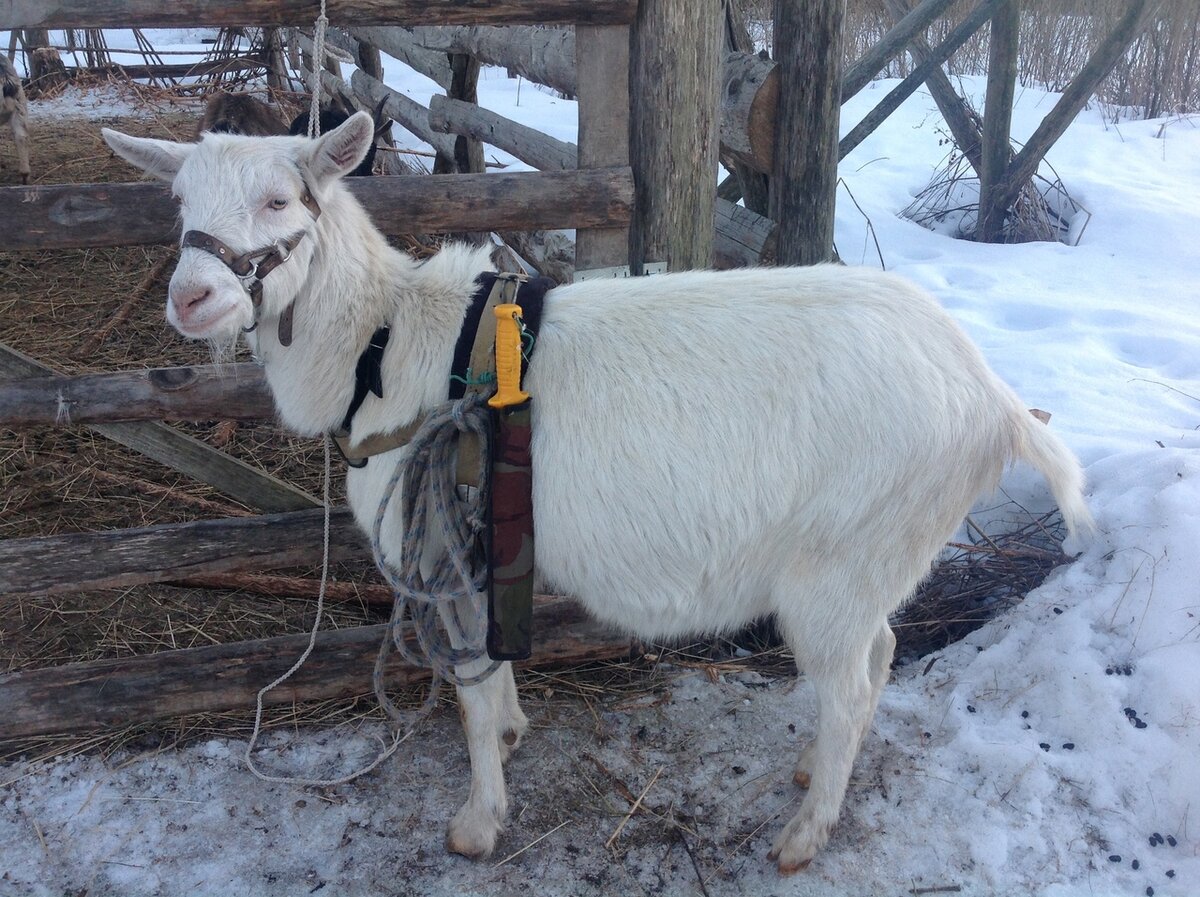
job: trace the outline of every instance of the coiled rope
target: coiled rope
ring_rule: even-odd
[[[385,487],[373,526],[371,544],[376,563],[395,595],[392,613],[372,672],[374,694],[393,724],[392,738],[369,764],[345,775],[323,779],[276,775],[259,770],[252,757],[261,733],[265,696],[300,669],[314,650],[324,610],[329,570],[331,453],[328,437],[324,440],[323,529],[323,562],[316,612],[307,647],[288,670],[257,693],[254,726],[243,757],[247,767],[260,781],[321,787],[343,784],[367,774],[389,758],[435,707],[441,687],[446,681],[458,686],[474,685],[488,678],[501,664],[495,660],[477,675],[460,677],[453,667],[479,661],[486,656],[486,615],[482,593],[486,587],[486,560],[480,548],[491,468],[485,452],[481,452],[477,487],[460,500],[457,490],[457,447],[460,434],[472,433],[486,444],[490,417],[483,397],[475,393],[443,405],[428,415]],[[429,668],[432,682],[421,708],[409,718],[387,697],[384,679],[387,661],[393,647],[411,664]],[[319,136],[320,77],[328,20],[323,0],[315,25],[309,137]],[[401,488],[401,550],[396,565],[384,553],[381,536],[383,523],[397,488]],[[427,582],[421,571],[430,512],[440,525],[440,538]],[[416,651],[405,636],[409,630],[415,635]]]
[[[371,545],[377,566],[395,594],[393,608],[373,669],[372,680],[375,696],[393,724],[392,739],[368,765],[342,776],[322,779],[269,774],[257,768],[252,757],[260,734],[265,695],[292,676],[312,653],[324,607],[329,549],[329,442],[325,442],[325,504],[324,549],[325,559],[316,615],[307,648],[289,670],[258,692],[253,732],[245,750],[245,764],[256,777],[271,782],[324,787],[346,783],[366,774],[388,759],[435,707],[443,683],[465,686],[481,683],[499,668],[501,662],[493,661],[475,675],[459,676],[454,667],[476,663],[486,657],[486,613],[483,597],[487,574],[480,536],[486,524],[485,513],[490,480],[490,462],[481,451],[477,488],[460,497],[457,486],[457,445],[464,433],[486,441],[490,420],[485,398],[475,393],[443,404],[428,414],[384,488],[371,532]],[[393,649],[409,663],[430,669],[431,683],[421,708],[407,715],[386,694],[385,667]],[[399,489],[400,549],[395,561],[384,553],[382,527]]]

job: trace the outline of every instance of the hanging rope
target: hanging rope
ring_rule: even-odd
[[[313,44],[314,46],[311,72],[312,80],[310,87],[311,98],[308,131],[308,137],[314,138],[320,135],[319,113],[320,109],[321,81],[320,75],[325,63],[325,41],[326,29],[329,23],[326,13],[326,0],[321,0],[319,17],[315,20]]]

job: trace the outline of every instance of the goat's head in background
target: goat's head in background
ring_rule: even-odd
[[[251,137],[211,133],[199,144],[133,137],[103,128],[104,140],[121,157],[152,176],[170,182],[181,207],[181,233],[196,231],[216,239],[235,256],[255,252],[301,235],[286,263],[278,266],[262,282],[262,305],[256,310],[244,282],[215,252],[185,245],[169,285],[167,319],[182,335],[230,346],[241,332],[261,320],[277,319],[304,285],[315,250],[316,208],[328,201],[336,181],[354,169],[368,152],[374,137],[374,124],[369,114],[358,113],[334,130],[314,140],[301,137]],[[317,204],[306,201],[310,194]]]

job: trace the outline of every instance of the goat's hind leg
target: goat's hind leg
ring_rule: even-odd
[[[810,773],[809,789],[799,810],[778,836],[768,856],[778,861],[780,872],[789,873],[803,869],[827,841],[832,828],[836,824],[862,734],[869,727],[874,701],[878,665],[872,667],[877,626],[847,627],[845,618],[838,619],[839,632],[830,632],[831,620],[821,618],[832,608],[846,608],[845,602],[832,597],[824,601],[810,593],[805,609],[794,607],[779,613],[779,620],[798,661],[815,688],[819,712],[815,737],[804,751],[797,769],[797,780]]]

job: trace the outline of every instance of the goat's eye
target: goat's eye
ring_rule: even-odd
[[[268,203],[269,207],[275,210],[282,210],[288,206],[288,200],[285,198],[274,198]]]

